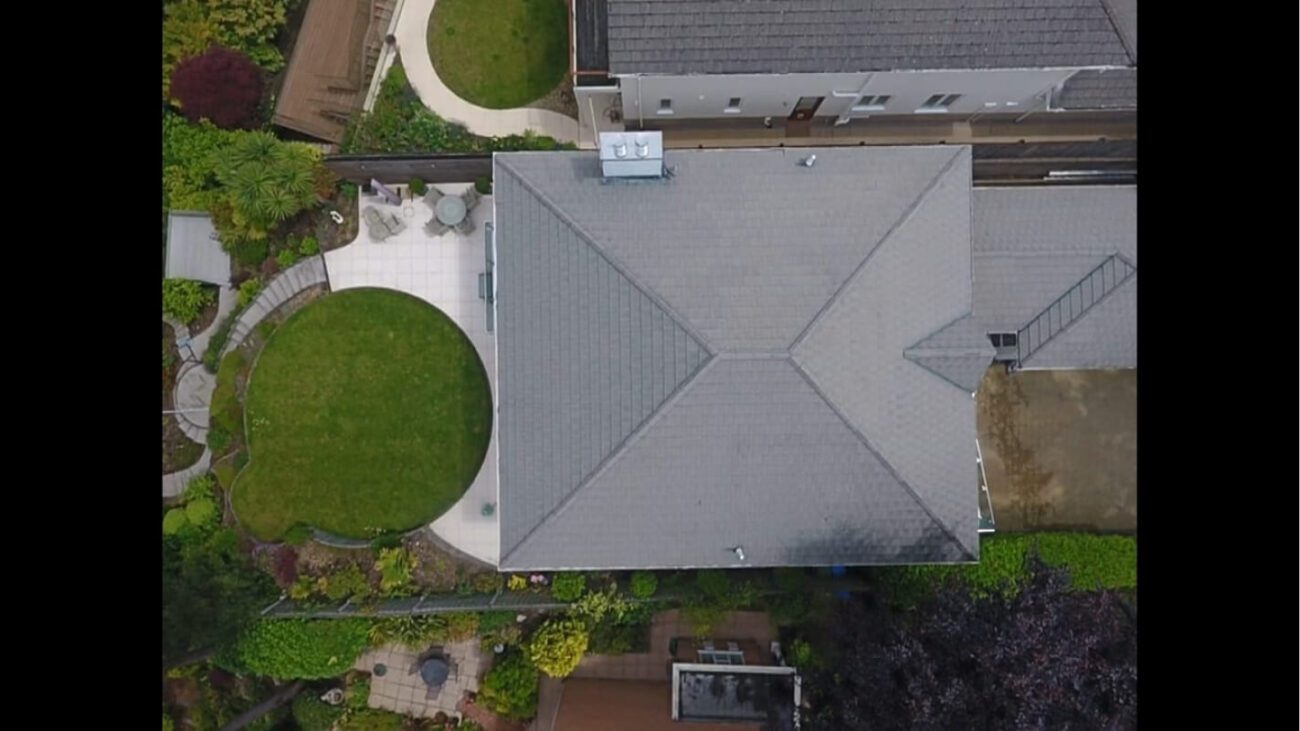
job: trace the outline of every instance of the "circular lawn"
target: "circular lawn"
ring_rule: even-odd
[[[430,18],[428,33],[430,57],[439,79],[457,96],[482,107],[504,109],[523,106],[546,95],[562,81],[568,69],[569,36],[567,4],[562,0],[437,0]]]
[[[330,294],[294,314],[275,331],[256,362],[245,399],[250,461],[233,488],[233,508],[244,526],[262,540],[275,540],[299,522],[345,537],[368,538],[382,532],[411,529],[435,519],[456,502],[472,482],[482,464],[489,440],[492,412],[490,388],[485,370],[470,340],[445,314],[413,296],[389,290],[357,289]]]

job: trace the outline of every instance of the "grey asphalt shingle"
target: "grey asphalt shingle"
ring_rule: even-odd
[[[974,191],[973,268],[974,282],[972,320],[986,332],[1013,331],[1021,328],[1113,254],[1118,254],[1137,266],[1136,186],[1064,186],[1039,188],[981,188]],[[1028,368],[1123,368],[1136,366],[1136,276],[1111,293],[1023,364]]]
[[[608,0],[608,41],[611,73],[672,74],[815,73],[923,69],[1029,68],[1085,66],[1127,66],[1135,64],[1121,33],[1129,16],[1135,44],[1136,22],[1122,2],[1115,2],[1120,28],[1102,0]]]
[[[734,565],[731,546],[743,545],[748,565],[972,561],[978,554],[974,477],[974,404],[967,389],[904,357],[904,351],[971,311],[969,147],[670,151],[671,178],[652,182],[603,182],[594,153],[502,153],[495,157],[500,484],[503,569],[611,568]],[[646,339],[647,329],[684,344],[687,366],[668,368],[661,356],[628,360],[618,338]],[[637,296],[649,318],[608,325],[606,289]],[[968,358],[988,351],[929,342],[925,358]],[[650,393],[631,414],[623,405],[633,393]],[[810,152],[819,158],[811,169],[796,164]],[[618,429],[597,429],[612,417]]]
[[[1137,69],[1087,70],[1077,72],[1066,81],[1060,93],[1052,101],[1054,107],[1073,110],[1137,109]]]

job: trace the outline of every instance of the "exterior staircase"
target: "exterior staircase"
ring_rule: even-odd
[[[1110,256],[1020,329],[1017,333],[1015,368],[1019,368],[1026,360],[1133,276],[1138,270],[1118,253]]]

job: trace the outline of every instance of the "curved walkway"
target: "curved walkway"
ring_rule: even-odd
[[[410,83],[426,106],[443,118],[463,125],[473,133],[482,136],[503,136],[523,133],[527,130],[552,137],[561,142],[577,142],[579,134],[578,120],[553,111],[533,108],[489,109],[475,105],[459,97],[446,87],[435,72],[429,53],[427,34],[429,21],[436,0],[405,0],[396,27],[397,48]]]
[[[163,476],[163,488],[162,493],[163,497],[176,497],[183,493],[186,486],[191,479],[207,472],[211,461],[211,451],[205,446],[204,450],[198,461],[189,467]]]
[[[223,357],[239,346],[253,329],[268,315],[285,302],[309,287],[319,284],[328,284],[323,255],[315,255],[296,264],[278,275],[241,314],[233,327],[222,353]]]

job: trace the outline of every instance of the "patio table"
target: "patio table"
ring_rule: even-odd
[[[440,686],[448,679],[450,672],[449,664],[444,660],[436,657],[427,660],[423,663],[420,669],[420,674],[422,679],[427,686],[434,687]]]
[[[455,226],[463,221],[467,213],[467,208],[463,199],[459,196],[447,195],[438,200],[435,206],[436,217],[444,224],[450,226]]]

